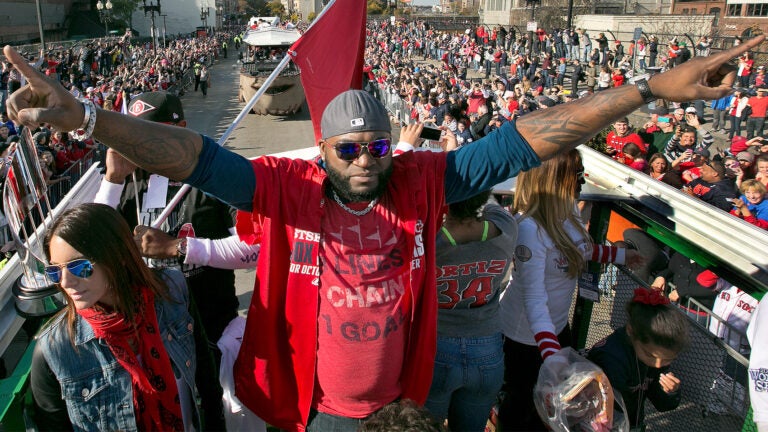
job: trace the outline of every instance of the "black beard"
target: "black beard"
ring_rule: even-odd
[[[345,202],[358,202],[371,201],[383,195],[386,189],[393,170],[392,164],[384,171],[378,174],[378,186],[372,191],[360,193],[356,193],[351,191],[349,180],[341,175],[338,171],[335,170],[326,163],[325,168],[331,185],[341,199]]]

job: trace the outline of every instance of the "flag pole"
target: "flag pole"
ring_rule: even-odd
[[[290,61],[291,55],[289,51],[268,77],[251,99],[244,107],[228,128],[224,132],[217,142],[220,146],[224,144],[234,130],[250,111],[257,101],[266,91]],[[150,224],[154,228],[159,228],[170,215],[174,208],[179,204],[191,187],[188,184],[184,184],[167,205],[163,212]],[[307,30],[311,29],[330,8],[334,4],[336,0],[331,0],[315,19]]]
[[[221,147],[226,141],[234,130],[250,111],[256,103],[260,97],[264,94],[271,84],[288,64],[291,57],[288,53],[284,57],[250,100],[244,107],[228,128],[224,132],[217,142]],[[163,211],[151,224],[151,228],[159,228],[170,215],[173,210],[181,201],[191,188],[189,184],[184,184],[169,202]]]

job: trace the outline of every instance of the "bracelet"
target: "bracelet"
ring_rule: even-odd
[[[82,100],[85,112],[83,124],[77,129],[69,132],[70,138],[80,141],[90,138],[94,130],[97,116],[97,111],[94,103],[89,99]]]
[[[649,103],[654,102],[657,98],[652,92],[648,84],[647,80],[643,78],[644,79],[639,79],[635,81],[635,85],[639,92],[645,103]]]

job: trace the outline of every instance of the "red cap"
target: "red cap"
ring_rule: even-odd
[[[710,288],[714,286],[717,282],[719,278],[716,274],[709,270],[705,270],[698,275],[696,279],[697,283],[701,285],[706,288]]]

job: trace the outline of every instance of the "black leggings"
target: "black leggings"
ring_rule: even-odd
[[[505,381],[502,389],[506,394],[499,408],[499,431],[544,431],[548,430],[538,416],[533,400],[533,390],[539,375],[539,370],[543,362],[538,347],[519,343],[505,337],[504,345],[505,361]],[[570,327],[566,327],[557,337],[562,347],[571,346],[572,342]]]

